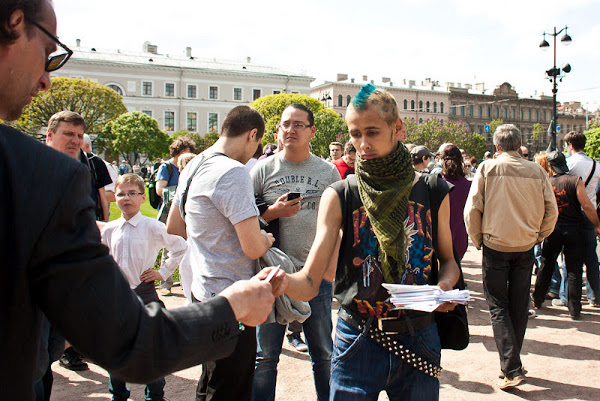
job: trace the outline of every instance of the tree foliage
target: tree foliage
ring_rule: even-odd
[[[24,110],[22,116],[15,125],[24,132],[35,137],[40,137],[39,129],[46,126],[51,116],[60,111],[67,110],[79,113],[84,119],[86,123],[86,132],[99,134],[103,131],[105,124],[127,111],[119,94],[112,89],[89,80],[74,78],[52,78],[50,90],[40,92]]]
[[[498,126],[503,125],[504,123],[503,119],[494,119],[489,123],[490,129],[490,134],[492,137]]]
[[[331,109],[326,109],[320,101],[309,96],[298,94],[284,94],[269,95],[258,99],[249,105],[253,107],[259,111],[265,121],[266,128],[263,140],[263,144],[276,142],[274,135],[283,110],[291,104],[296,103],[302,104],[310,108],[314,115],[315,119],[316,132],[315,137],[311,140],[312,150],[313,154],[324,157],[329,155],[329,143],[335,141],[339,141],[343,142],[347,140],[347,128],[342,118]]]
[[[139,111],[134,111],[123,114],[114,120],[107,123],[104,128],[102,135],[102,145],[120,153],[120,154],[131,166],[137,161],[142,164],[159,157],[165,156],[169,151],[169,145],[173,139],[165,132],[159,129],[157,120]]]
[[[586,137],[587,137],[586,141],[586,145],[584,150],[587,155],[592,158],[596,160],[600,160],[600,125],[585,132]]]
[[[587,129],[590,130],[591,130],[594,128],[600,128],[600,117],[596,117],[596,118],[590,120],[588,123]]]
[[[546,131],[543,125],[539,123],[535,123],[533,126],[532,133],[532,138],[536,140],[542,140],[544,135]]]
[[[408,134],[407,138],[405,142],[426,146],[431,152],[436,152],[443,143],[452,143],[461,149],[464,149],[467,154],[481,159],[486,150],[484,137],[479,134],[472,133],[466,124],[459,122],[442,122],[436,118],[432,118],[420,124],[411,119],[406,119]]]
[[[172,135],[172,141],[179,137],[187,137],[194,141],[195,145],[195,153],[198,154],[202,152],[212,146],[219,138],[219,134],[212,132],[201,135],[200,133],[181,130],[183,131],[177,131]]]

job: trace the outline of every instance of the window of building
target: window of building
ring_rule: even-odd
[[[516,111],[513,107],[511,110],[511,117],[513,120],[516,119]]]
[[[440,104],[440,113],[444,113],[444,104],[442,101]],[[443,124],[443,119],[442,122]]]
[[[118,85],[112,84],[108,84],[110,85],[106,85],[111,89],[112,89],[117,92],[120,96],[123,96],[123,91]]]
[[[241,101],[242,99],[242,88],[234,88],[234,100],[237,101]]]
[[[210,86],[209,89],[209,99],[213,99],[214,100],[218,99],[218,87],[214,86]]]
[[[496,107],[495,110],[495,118],[500,118],[500,112],[498,107]]]
[[[196,132],[197,130],[197,113],[195,112],[188,112],[187,115],[187,130],[192,132]]]
[[[545,121],[543,122],[547,121],[547,116],[546,111],[543,111],[543,114],[542,121]]]
[[[508,118],[508,115],[507,110],[508,109],[504,108],[502,110],[502,115],[504,119]]]
[[[451,111],[452,115],[456,115],[456,106],[451,106]]]
[[[273,90],[273,93],[274,95],[279,94],[282,92],[278,90]]]
[[[419,124],[422,124],[423,123],[423,119],[421,118],[419,118]]]
[[[423,109],[423,102],[421,101],[419,101],[419,111],[421,111],[422,113]]]
[[[152,82],[147,81],[143,81],[142,84],[142,95],[145,96],[152,96]]]
[[[338,95],[338,107],[343,107],[343,97],[340,93],[340,95]]]
[[[409,110],[414,111],[415,109],[415,101],[413,100],[411,100],[411,109]]]
[[[437,102],[433,102],[433,112],[436,113],[437,113],[438,109],[438,107]]]
[[[536,110],[535,113],[535,121],[539,121],[539,111]]]
[[[483,118],[483,108],[484,107],[480,106],[478,108],[478,117]]]
[[[165,97],[174,97],[175,93],[174,95],[175,86],[174,83],[165,83]]]
[[[142,110],[141,112],[149,116],[150,117],[152,117],[153,113],[151,110]]]
[[[187,97],[190,98],[197,98],[197,86],[195,85],[187,85]]]
[[[429,101],[427,101],[426,104],[426,110],[427,112],[431,112],[431,105]]]
[[[465,115],[465,106],[461,106],[460,112],[462,117],[463,116]]]
[[[253,89],[253,100],[256,100],[260,98],[261,96],[261,89]]]
[[[208,116],[208,131],[212,133],[213,132],[218,132],[218,113],[209,113]]]
[[[469,116],[471,116],[471,118],[474,114],[474,108],[471,104],[469,107]]]
[[[403,104],[404,110],[407,110],[408,108],[408,100],[406,99],[404,99]]]
[[[490,118],[491,118],[491,113],[492,115],[491,111],[491,107],[488,107],[487,110],[487,117]]]
[[[174,131],[175,127],[174,123],[175,119],[174,117],[175,113],[172,111],[165,111],[164,116],[164,129],[167,131]]]
[[[352,97],[349,95],[348,94],[346,98],[347,102],[347,105],[350,105]]]
[[[532,111],[530,110],[528,110],[528,120],[531,121],[532,117]]]

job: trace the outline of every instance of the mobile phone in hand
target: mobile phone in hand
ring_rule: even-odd
[[[299,198],[302,195],[298,192],[290,192],[287,197],[288,202],[290,200],[291,200]]]

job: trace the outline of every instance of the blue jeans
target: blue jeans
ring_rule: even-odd
[[[332,351],[333,345],[331,334],[333,329],[331,315],[332,293],[332,283],[323,280],[317,296],[309,302],[311,309],[311,316],[302,324],[311,359],[317,397],[319,401],[329,400],[329,383]],[[257,338],[257,352],[253,386],[252,400],[261,401],[274,400],[277,374],[277,366],[282,348],[286,327],[277,323],[259,325],[256,330]]]
[[[343,320],[338,318],[333,359],[332,358],[330,401],[340,401],[377,400],[381,391],[386,391],[390,401],[407,400],[439,400],[439,381],[408,364],[403,362],[401,358],[391,353]],[[394,338],[413,352],[433,363],[439,364],[441,356],[441,347],[436,325],[432,324],[416,331],[414,336],[397,334]]]
[[[126,383],[110,375],[109,378],[109,392],[113,394],[112,401],[126,401],[130,395],[130,390],[127,388]],[[154,401],[161,401],[164,396],[165,378],[161,378],[146,385],[144,393],[145,395],[145,400]]]
[[[583,228],[584,252],[584,263],[586,267],[586,293],[589,303],[600,302],[600,276],[598,256],[596,252],[597,243],[593,225],[591,223],[587,218]]]

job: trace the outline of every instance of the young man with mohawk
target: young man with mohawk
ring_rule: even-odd
[[[430,282],[435,256],[440,262],[438,285],[444,290],[451,290],[459,278],[459,270],[454,260],[449,223],[449,186],[436,176],[417,173],[413,170],[410,154],[399,140],[404,126],[395,100],[390,94],[367,84],[353,99],[347,110],[346,119],[352,143],[357,150],[356,175],[332,184],[323,194],[319,211],[316,236],[305,266],[300,272],[288,276],[287,294],[296,299],[308,300],[317,294],[322,277],[335,248],[341,229],[342,235],[333,293],[340,303],[332,363],[330,400],[375,400],[381,391],[386,391],[390,400],[435,400],[439,399],[440,341],[432,313],[394,310],[382,283],[423,285]],[[453,310],[455,304],[442,304],[437,311]]]

